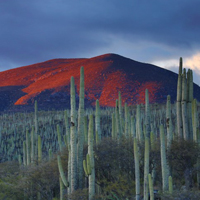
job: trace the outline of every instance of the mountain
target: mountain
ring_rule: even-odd
[[[176,99],[177,80],[178,75],[168,70],[149,64],[138,62],[121,56],[116,54],[105,54],[93,58],[73,59],[55,59],[31,65],[0,72],[0,111],[7,111],[28,110],[33,109],[33,104],[36,99],[38,100],[39,109],[62,109],[69,108],[70,104],[70,77],[74,75],[77,95],[77,101],[78,103],[79,85],[80,67],[84,65],[85,81],[85,103],[87,107],[95,104],[96,99],[99,99],[101,107],[110,106],[115,106],[115,101],[118,97],[118,91],[121,91],[123,104],[125,101],[130,105],[144,103],[145,93],[145,89],[148,87],[150,103],[165,103],[168,94],[171,95],[172,104]],[[194,97],[200,100],[200,88],[194,83]]]

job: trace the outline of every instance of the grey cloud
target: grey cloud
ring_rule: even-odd
[[[200,16],[199,12],[200,2],[196,0],[186,1],[187,0],[167,1],[136,1],[129,0],[125,1],[117,0],[110,0],[94,1],[90,0],[82,1],[78,0],[70,1],[61,0],[55,1],[51,0],[35,1],[28,2],[24,0],[11,0],[0,2],[0,24],[1,28],[0,37],[0,67],[13,67],[14,63],[18,66],[30,64],[58,57],[93,57],[95,52],[100,52],[107,49],[114,52],[113,44],[118,42],[118,39],[126,41],[132,44],[144,44],[147,40],[156,46],[148,46],[139,49],[136,45],[134,50],[139,52],[135,59],[140,58],[139,55],[143,53],[143,59],[150,60],[154,57],[168,57],[190,55],[200,48],[200,25],[199,27]],[[122,46],[121,49],[126,48]]]

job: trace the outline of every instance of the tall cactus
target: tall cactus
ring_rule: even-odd
[[[169,167],[167,163],[166,153],[165,140],[164,130],[163,125],[160,125],[160,143],[161,147],[160,145],[161,157],[161,162],[162,178],[162,182],[163,192],[167,191],[168,189],[168,181],[169,171]]]
[[[183,135],[185,140],[188,140],[189,139],[188,124],[188,120],[187,105],[187,88],[186,75],[186,71],[184,68],[182,76],[182,99],[181,103],[182,111],[182,117],[183,131]]]
[[[150,111],[149,100],[149,96],[148,89],[146,89],[145,92],[145,128],[146,134],[145,136],[149,138],[150,138],[151,127],[150,126]]]
[[[145,147],[144,162],[144,200],[148,200],[148,192],[149,184],[148,180],[149,168],[149,149],[150,151],[149,142],[149,138],[147,137],[145,137]]]
[[[31,135],[31,163],[34,163],[35,159],[35,137],[34,126],[32,126]]]
[[[76,124],[76,113],[75,106],[76,108],[75,101],[75,90],[74,77],[71,77],[71,86],[70,90],[71,98],[71,125],[70,129],[71,133],[70,141],[71,151],[71,184],[71,192],[73,193],[77,188],[77,141]]]
[[[178,83],[177,84],[177,99],[176,106],[177,106],[176,110],[177,114],[176,113],[177,117],[177,128],[178,136],[179,138],[183,138],[182,122],[181,104],[182,92],[182,58],[180,58],[179,65]]]
[[[142,127],[141,116],[141,110],[140,105],[137,105],[136,118],[136,138],[138,138],[140,142],[144,141],[144,135],[142,131]]]
[[[30,149],[31,151],[30,144],[30,140],[28,128],[26,130],[26,151],[27,157],[26,155],[27,161],[27,165],[31,164],[30,163],[30,152],[31,154]]]
[[[116,134],[118,140],[121,136],[120,125],[119,119],[120,121],[119,117],[119,113],[118,100],[116,100],[115,114],[116,120],[116,124],[115,122],[116,126]]]
[[[37,143],[38,151],[38,163],[41,163],[42,159],[42,144],[40,135],[38,135],[38,145]]]
[[[172,125],[171,110],[171,98],[169,94],[167,97],[166,112],[166,119],[167,135],[167,149],[168,149],[170,148],[173,137],[172,130]]]
[[[78,188],[82,189],[83,187],[83,164],[82,166],[83,160],[83,153],[84,135],[84,69],[85,68],[81,67],[80,72],[80,85],[79,98],[79,102],[78,119]]]
[[[125,127],[124,134],[127,139],[128,137],[128,132],[129,122],[128,118],[129,116],[129,112],[127,103],[126,102],[124,108],[125,106]]]
[[[95,120],[95,131],[97,132],[99,140],[101,140],[101,134],[100,119],[100,111],[99,100],[96,100],[96,105]]]
[[[138,200],[140,200],[140,175],[139,160],[139,154],[138,145],[137,138],[134,138],[134,153],[135,169],[135,187],[136,195],[135,199]]]
[[[88,133],[89,131],[88,138],[88,152],[90,159],[89,158],[90,162],[91,174],[89,176],[89,200],[92,200],[94,198],[95,192],[95,171],[94,154],[93,145],[94,141],[93,124],[93,115],[90,115],[89,120],[89,129]]]
[[[193,138],[193,134],[192,119],[192,109],[193,93],[193,74],[192,70],[189,69],[187,73],[187,108],[188,120],[188,124],[189,138],[191,139]]]

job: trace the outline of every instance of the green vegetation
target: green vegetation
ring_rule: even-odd
[[[166,100],[166,105],[149,104],[149,97],[148,88],[145,92],[145,104],[129,106],[125,103],[123,108],[120,91],[115,108],[101,108],[97,99],[95,109],[84,109],[84,70],[81,66],[80,77],[80,93],[79,108],[76,110],[75,80],[71,77],[71,109],[63,111],[43,111],[39,110],[35,101],[35,113],[4,113],[0,115],[0,199],[15,200],[39,199],[44,200],[68,199],[72,200],[82,199],[111,200],[152,199],[160,197],[164,199],[198,199],[200,192],[200,136],[199,128],[200,106],[197,100],[193,100],[192,75],[192,71],[182,70],[182,59],[180,59],[179,77],[177,89],[177,100],[176,104],[171,104],[169,95]]]

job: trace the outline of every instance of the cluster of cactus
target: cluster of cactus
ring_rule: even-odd
[[[198,101],[193,98],[193,88],[192,71],[188,70],[186,78],[186,70],[182,70],[182,59],[180,59],[177,92],[177,100],[176,105],[172,105],[170,101],[170,96],[167,97],[167,103],[158,109],[155,105],[150,105],[148,89],[145,90],[145,105],[140,104],[132,107],[127,104],[122,105],[122,101],[121,92],[119,92],[115,108],[110,108],[100,109],[99,100],[96,101],[96,109],[84,109],[84,70],[81,66],[80,73],[79,102],[78,113],[76,107],[76,95],[74,78],[71,76],[71,87],[70,91],[71,97],[71,109],[63,111],[48,111],[48,114],[42,112],[38,112],[37,101],[35,103],[35,112],[31,113],[3,114],[0,118],[4,123],[0,124],[1,154],[6,156],[7,160],[11,160],[18,159],[20,164],[27,166],[36,163],[40,164],[45,157],[52,158],[52,153],[62,152],[64,146],[66,146],[68,153],[67,178],[63,169],[61,157],[57,155],[59,173],[60,193],[60,199],[63,199],[63,188],[67,186],[67,193],[71,194],[78,189],[84,189],[84,175],[88,177],[89,189],[89,195],[88,199],[93,199],[95,194],[95,182],[94,143],[98,144],[101,143],[103,137],[111,137],[119,142],[124,138],[132,142],[134,146],[135,184],[136,200],[139,200],[141,196],[141,188],[143,188],[143,198],[147,200],[150,193],[150,199],[154,199],[153,186],[156,172],[155,167],[150,171],[149,164],[150,166],[149,155],[154,149],[156,140],[160,139],[161,166],[162,176],[162,188],[163,192],[169,191],[171,194],[173,190],[172,178],[167,159],[166,152],[169,150],[173,140],[177,138],[192,139],[199,143],[199,127],[198,118],[199,112],[197,108]],[[140,158],[144,156],[144,176],[140,177]],[[88,147],[88,152],[84,161],[83,148],[85,143]],[[141,144],[144,144],[144,155],[141,154]],[[200,173],[197,174],[198,183],[200,186]],[[2,155],[1,162],[7,161]],[[141,187],[141,180],[143,180],[143,187]],[[95,126],[93,123],[95,115]],[[197,165],[200,165],[199,159]],[[8,118],[12,119],[9,122]]]

